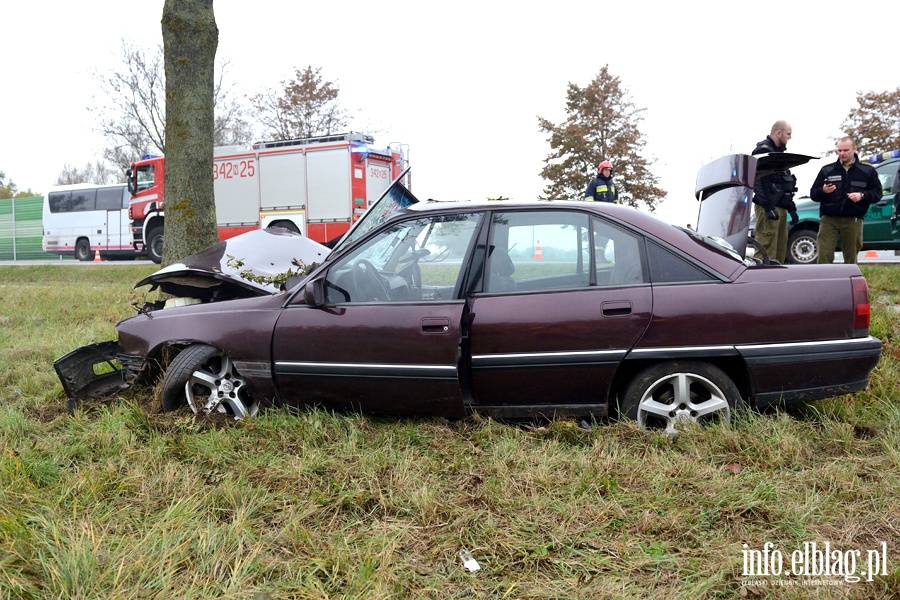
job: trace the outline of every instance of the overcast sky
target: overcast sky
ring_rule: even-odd
[[[274,0],[243,2],[218,0],[214,7],[220,34],[217,58],[231,61],[229,73],[246,95],[256,93],[293,77],[295,68],[321,67],[323,77],[339,85],[342,105],[359,113],[354,128],[376,130],[376,146],[398,141],[409,145],[413,192],[421,198],[464,199],[505,196],[523,200],[538,197],[545,185],[538,175],[551,148],[537,127],[537,115],[558,123],[565,119],[566,84],[587,85],[605,64],[619,78],[637,106],[644,108],[645,151],[668,196],[656,214],[677,224],[695,223],[698,206],[692,192],[698,167],[725,154],[751,151],[776,119],[789,119],[795,134],[788,150],[818,156],[829,151],[859,92],[895,90],[900,84],[896,62],[877,57],[897,41],[900,2],[847,4],[832,1],[686,2],[577,2],[562,0],[536,4],[488,0],[445,3],[415,1],[321,2]],[[161,43],[162,0],[131,2],[93,0],[84,2],[13,2],[3,8],[2,58],[4,84],[0,98],[0,169],[21,188],[42,192],[52,185],[66,163],[80,168],[98,157],[105,141],[93,132],[91,108],[98,92],[95,73],[120,67],[121,39],[149,50]],[[801,191],[807,192],[818,166],[797,171]]]

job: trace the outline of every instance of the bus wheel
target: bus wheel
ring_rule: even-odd
[[[149,232],[147,236],[146,245],[148,255],[151,261],[157,264],[160,264],[162,260],[164,237],[162,227],[156,227]]]
[[[82,238],[77,241],[74,252],[76,258],[80,261],[91,261],[94,255],[91,251],[90,245],[87,239]]]

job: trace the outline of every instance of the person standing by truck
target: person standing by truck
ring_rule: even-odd
[[[754,208],[756,219],[755,239],[763,246],[768,256],[783,264],[786,258],[788,237],[787,215],[790,214],[793,222],[798,220],[793,196],[796,189],[796,177],[787,170],[783,170],[756,179],[754,187]],[[768,136],[757,144],[752,153],[754,155],[766,153],[785,152],[787,143],[792,137],[792,127],[786,120],[779,120],[774,123]]]
[[[882,187],[876,171],[872,166],[860,162],[856,153],[857,148],[852,138],[845,135],[836,144],[838,159],[835,163],[823,166],[810,189],[810,199],[820,203],[820,220],[817,238],[818,254],[817,262],[821,264],[833,264],[837,242],[840,240],[844,263],[856,263],[858,254],[863,244],[863,220],[870,204],[876,203],[882,198]]]

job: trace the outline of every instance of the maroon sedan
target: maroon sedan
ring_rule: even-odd
[[[222,271],[223,255],[239,259],[261,245],[259,233],[247,247],[239,237],[212,247],[210,263],[164,269],[142,282],[188,299],[170,309],[151,306],[118,324],[119,340],[78,349],[55,362],[65,390],[72,399],[102,396],[162,367],[162,408],[225,412],[241,418],[269,405],[317,406],[379,414],[463,417],[474,410],[501,418],[625,415],[645,426],[674,430],[679,422],[729,418],[735,408],[814,400],[864,389],[881,353],[881,341],[870,336],[868,287],[857,265],[776,265],[749,259],[733,246],[746,239],[752,180],[766,165],[755,157],[736,155],[709,165],[697,180],[702,205],[699,232],[686,230],[624,205],[570,201],[419,202],[397,181],[329,255],[302,238],[290,237],[321,261],[310,273],[290,279],[282,292]],[[123,367],[116,373],[92,376],[99,355]],[[708,231],[724,223],[715,237]]]

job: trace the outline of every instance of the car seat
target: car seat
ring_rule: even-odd
[[[510,257],[507,251],[501,248],[494,246],[489,259],[489,271],[488,292],[510,291],[516,289],[515,281],[512,277],[515,271],[515,266]]]

